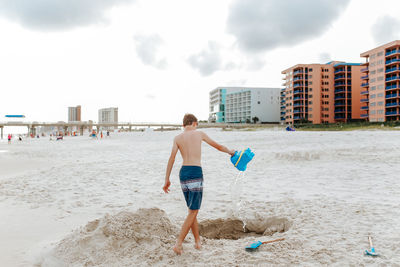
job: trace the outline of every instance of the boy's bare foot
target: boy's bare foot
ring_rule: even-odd
[[[194,245],[195,249],[201,250],[202,246],[201,247],[201,242],[199,241],[194,243],[196,244]]]
[[[182,245],[175,244],[174,248],[173,246],[173,250],[177,255],[181,255],[183,250],[183,249]]]

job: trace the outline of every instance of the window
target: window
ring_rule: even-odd
[[[374,75],[376,72],[376,70],[374,70],[369,72],[371,73],[369,74]]]
[[[309,95],[309,98],[312,98],[312,95]]]
[[[309,101],[310,106],[312,103],[312,101]]]
[[[370,83],[374,83],[376,80],[376,78],[374,78],[370,80]]]
[[[383,89],[384,85],[378,85],[377,89],[378,88],[379,89]]]
[[[378,106],[383,106],[383,101],[379,101],[381,102],[378,102]]]
[[[309,85],[312,85],[312,81],[311,82],[310,80]]]
[[[383,114],[384,111],[383,110],[379,110],[378,109],[377,114]]]
[[[371,102],[370,105],[372,107],[376,106],[376,102]]]
[[[312,111],[312,108],[309,108],[308,111]]]
[[[378,96],[379,97],[383,97],[383,93],[378,93],[377,97]],[[379,105],[379,104],[378,103],[378,105]]]
[[[370,96],[371,100],[372,98],[376,98],[376,94],[371,94]]]
[[[375,115],[376,114],[376,110],[371,110],[370,113],[371,115]]]
[[[378,58],[379,57],[383,55],[383,52],[378,52],[380,53],[377,53]]]
[[[311,68],[309,68],[309,72],[312,72],[314,70]]]
[[[309,75],[309,78],[312,78],[312,75]]]
[[[256,102],[259,104],[260,104],[260,101]]]
[[[372,91],[376,90],[376,86],[372,86],[371,88],[371,92]]]
[[[312,118],[312,114],[311,114],[307,117]]]
[[[384,69],[383,68],[379,68],[378,70],[378,74],[379,73],[383,72]]]

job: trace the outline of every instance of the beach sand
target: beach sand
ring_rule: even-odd
[[[0,143],[0,165],[0,218],[6,218],[0,221],[0,258],[3,266],[164,266],[168,265],[187,266],[247,266],[290,265],[313,266],[329,265],[340,266],[367,266],[374,265],[400,266],[400,183],[399,179],[400,133],[392,131],[312,132],[288,132],[273,130],[223,132],[217,129],[206,129],[207,133],[216,140],[235,149],[252,148],[256,155],[245,174],[235,185],[237,170],[233,168],[228,156],[203,145],[203,164],[205,187],[202,209],[199,214],[203,238],[203,249],[199,251],[193,248],[193,238],[189,235],[182,256],[175,256],[171,249],[186,214],[186,207],[179,184],[178,173],[181,160],[178,155],[172,174],[171,194],[165,195],[162,190],[165,169],[175,132],[142,132],[114,134],[110,139],[92,140],[87,137],[68,137],[61,141],[50,141],[46,138],[29,140],[14,144]],[[284,237],[284,241],[261,246],[257,251],[250,253],[243,248],[253,241]],[[371,258],[363,255],[364,250],[369,248],[367,235],[373,236],[375,248],[381,257]],[[248,233],[240,233],[241,219]]]

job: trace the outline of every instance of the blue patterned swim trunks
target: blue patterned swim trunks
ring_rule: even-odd
[[[201,206],[203,191],[203,177],[202,168],[199,166],[182,166],[179,174],[181,186],[187,205],[190,210],[199,210]]]

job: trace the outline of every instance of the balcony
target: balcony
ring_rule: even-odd
[[[361,80],[362,79],[364,80],[369,79],[369,75],[364,75],[366,76],[361,76]]]
[[[333,72],[336,73],[345,72],[345,69],[343,68],[339,68],[341,69],[337,69]]]
[[[346,111],[345,108],[336,108],[334,112],[337,113],[342,113]]]
[[[305,98],[301,97],[294,97],[293,100],[295,101],[299,100],[303,100]]]
[[[369,91],[363,91],[362,90],[361,95],[368,95],[369,93]]]
[[[295,94],[304,93],[304,91],[302,90],[296,90],[292,93]]]
[[[389,56],[397,53],[400,53],[400,50],[398,50],[394,49],[394,50],[389,51],[385,53],[385,56]]]
[[[400,68],[395,67],[393,68],[386,69],[385,73],[388,73],[400,70]]]
[[[303,80],[303,77],[296,77],[292,80],[294,81]]]
[[[391,81],[396,80],[400,78],[400,76],[390,76],[392,77],[388,77],[384,80],[388,81]]]
[[[369,116],[369,114],[361,114],[361,118],[368,118]]]
[[[386,61],[385,65],[395,64],[396,63],[400,62],[400,59],[394,59]]]
[[[345,115],[335,115],[334,118],[337,119],[345,119]]]
[[[368,97],[367,99],[361,99],[361,101],[359,102],[364,103],[370,102],[369,101]]]
[[[397,96],[396,92],[395,94],[390,94],[386,95],[386,97],[385,98],[387,99],[394,98],[398,97]]]
[[[346,97],[344,96],[335,96],[334,100],[335,98],[335,100],[346,99]]]
[[[361,71],[362,72],[368,72],[369,70],[367,66],[366,68],[362,68]]]
[[[303,74],[304,72],[301,70],[297,70],[299,71],[295,71],[294,70],[293,75]]]
[[[389,91],[387,90],[392,90],[399,89],[399,88],[395,83],[394,85],[390,85],[385,87],[385,90]]]
[[[396,102],[391,102],[393,103],[386,103],[386,105],[384,106],[389,107],[397,106],[400,104]]]
[[[362,82],[361,87],[368,87],[369,85],[369,83],[363,83]]]
[[[346,78],[345,75],[337,75],[339,76],[335,76],[334,80],[346,79],[344,78]]]
[[[369,106],[363,106],[362,105],[361,110],[369,110]]]
[[[346,89],[335,89],[334,93],[335,91],[335,95],[337,93],[346,92]]]
[[[387,111],[385,114],[385,115],[390,116],[396,115],[399,113],[396,111]]]
[[[305,111],[301,110],[294,110],[293,113],[295,114],[302,113]]]
[[[340,103],[336,103],[334,104],[335,108],[337,106],[346,106],[346,103],[342,102],[338,102]]]
[[[343,82],[337,82],[333,84],[335,85],[333,86],[337,86],[344,85],[347,83]]]
[[[293,88],[301,87],[304,85],[301,83],[294,83]]]
[[[305,106],[301,103],[297,103],[292,106],[295,107]]]

